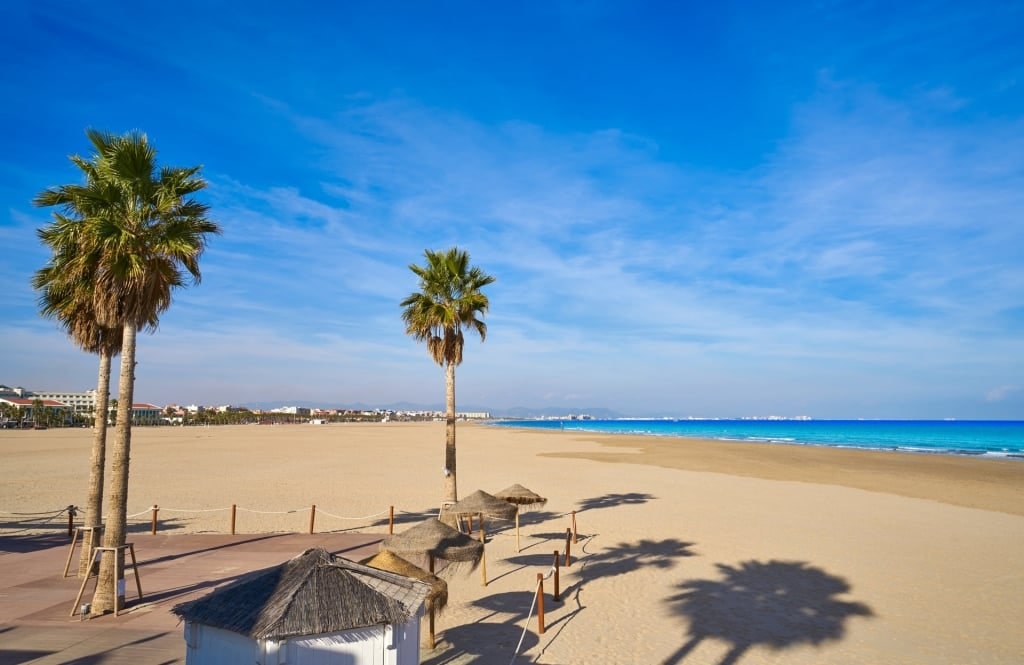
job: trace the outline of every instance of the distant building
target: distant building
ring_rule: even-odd
[[[0,397],[0,403],[8,404],[15,407],[18,411],[20,421],[35,421],[38,414],[35,413],[36,403],[38,401],[44,409],[55,409],[63,412],[63,416],[64,420],[70,420],[73,409],[70,405],[54,400],[35,397],[29,398],[10,396],[12,397]]]

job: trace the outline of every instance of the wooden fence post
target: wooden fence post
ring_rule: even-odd
[[[577,540],[576,513],[577,511],[573,510],[571,519],[572,525],[572,541],[575,545],[578,541]]]
[[[537,589],[537,606],[538,628],[538,634],[544,634],[545,630],[544,613],[543,582],[543,574],[537,573],[538,586]]]
[[[152,505],[151,530],[151,535],[155,535],[157,531],[158,516],[158,512],[159,508],[157,504]]]
[[[311,512],[309,526],[309,533],[311,536],[314,532],[314,528],[316,509],[316,505],[312,504],[311,508]]]
[[[236,504],[232,504],[231,508],[230,525],[230,531],[231,535],[235,535],[236,531],[236,512],[237,508]]]
[[[570,550],[571,536],[571,531],[568,527],[566,530],[565,555],[564,553],[564,564],[567,568],[571,566]]]
[[[68,513],[68,537],[73,539],[74,533],[74,519],[76,515],[77,511],[77,507],[73,505],[69,505],[66,509]]]
[[[394,530],[394,507],[392,504],[389,511],[389,535],[394,533],[393,528]]]
[[[559,603],[560,599],[559,569],[559,552],[556,550],[553,557],[554,581],[553,600]]]

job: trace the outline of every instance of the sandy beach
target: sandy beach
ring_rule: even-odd
[[[516,554],[514,529],[497,523],[487,549],[487,587],[478,570],[450,577],[450,605],[438,621],[438,649],[421,651],[423,663],[509,663],[526,626],[519,663],[790,664],[1016,664],[1024,661],[1024,461],[689,440],[591,435],[459,425],[458,484],[462,497],[479,488],[493,493],[517,482],[550,499],[544,509],[523,514],[522,551]],[[389,507],[395,507],[396,532],[437,511],[442,492],[443,424],[377,424],[135,429],[133,439],[129,514],[136,514],[136,547],[144,551],[151,505],[158,504],[161,534],[226,533],[233,503],[240,534],[308,530],[311,505],[316,504],[316,532],[386,532]],[[85,503],[91,430],[0,431],[0,538],[25,528],[9,513],[50,511]],[[561,551],[575,510],[579,542],[572,548],[572,565],[560,571],[563,602],[545,604],[547,632],[537,636],[536,618],[526,620],[537,574],[547,572],[555,550]]]

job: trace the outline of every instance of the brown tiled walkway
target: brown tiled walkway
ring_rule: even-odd
[[[32,664],[114,665],[118,664],[159,665],[184,662],[184,643],[178,618],[169,611],[175,604],[199,596],[248,572],[280,563],[311,547],[321,547],[355,561],[375,553],[384,533],[283,534],[254,535],[133,535],[144,599],[139,602],[130,569],[127,576],[128,606],[118,617],[110,615],[85,620],[69,616],[81,582],[77,577],[61,578],[70,546],[67,536],[0,537],[0,665]],[[83,603],[90,599],[95,582],[89,581]]]

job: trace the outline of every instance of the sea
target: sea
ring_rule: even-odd
[[[1024,421],[910,420],[795,420],[653,419],[542,419],[538,420],[503,420],[491,422],[493,426],[615,434],[672,437],[687,437],[719,440],[897,451],[928,454],[964,455],[1024,459]]]

